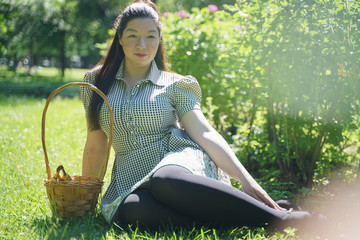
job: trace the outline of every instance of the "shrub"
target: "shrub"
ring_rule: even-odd
[[[312,186],[315,172],[325,174],[337,166],[349,164],[353,167],[357,164],[356,154],[337,153],[338,149],[348,145],[351,133],[357,128],[358,120],[354,117],[359,115],[360,72],[359,67],[359,33],[356,29],[358,24],[360,4],[354,1],[269,1],[241,1],[235,6],[224,6],[225,11],[212,11],[208,8],[194,8],[191,13],[179,14],[168,13],[163,18],[165,37],[172,70],[180,73],[193,75],[198,79],[203,90],[203,107],[207,116],[218,130],[237,150],[237,155],[256,176],[273,175],[280,179],[293,182],[300,186]],[[357,137],[352,143],[358,144],[359,140]],[[260,171],[266,167],[267,171]]]

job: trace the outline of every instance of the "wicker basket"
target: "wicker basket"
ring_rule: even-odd
[[[99,195],[104,182],[102,180],[105,174],[109,157],[113,135],[114,116],[109,103],[105,95],[97,88],[94,85],[82,82],[72,82],[64,85],[56,89],[48,98],[43,112],[42,121],[42,145],[44,151],[47,175],[48,179],[44,181],[50,203],[50,207],[54,215],[62,218],[73,217],[81,217],[89,213],[94,211],[97,204]],[[64,89],[72,86],[81,86],[90,88],[100,95],[104,99],[110,115],[110,134],[108,140],[107,154],[105,163],[101,172],[101,179],[90,176],[72,176],[72,181],[50,181],[52,176],[45,144],[45,117],[50,100],[58,93]]]

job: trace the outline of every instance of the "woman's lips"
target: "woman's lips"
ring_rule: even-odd
[[[136,53],[135,55],[140,58],[145,58],[147,55],[148,54],[142,53]]]

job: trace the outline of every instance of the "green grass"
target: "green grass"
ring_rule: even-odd
[[[65,77],[66,81],[82,81],[83,78],[86,71],[90,70],[88,69],[81,69],[75,68],[71,69],[67,68],[66,70],[65,68]],[[59,69],[55,68],[42,68],[40,71],[34,74],[36,76],[42,76],[52,78],[60,78],[61,73],[60,73]]]
[[[281,233],[271,234],[262,228],[211,229],[206,227],[190,229],[174,229],[170,227],[157,231],[146,231],[135,227],[123,229],[116,225],[108,225],[102,217],[98,208],[92,216],[76,219],[59,220],[52,216],[43,182],[46,178],[45,164],[41,142],[41,117],[46,100],[40,98],[8,96],[0,95],[0,190],[0,239],[285,239],[294,239],[294,232],[290,231]],[[48,150],[50,163],[53,171],[59,164],[63,164],[70,174],[81,174],[81,162],[82,150],[85,142],[86,132],[84,113],[81,102],[78,97],[72,98],[57,97],[53,99],[49,107],[46,120],[46,145]],[[104,191],[110,179],[110,170],[108,170],[105,179]],[[113,162],[109,161],[109,169]]]

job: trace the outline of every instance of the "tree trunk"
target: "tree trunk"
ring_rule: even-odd
[[[305,173],[307,178],[305,183],[304,183],[306,187],[311,188],[313,185],[313,179],[315,167],[316,162],[319,160],[324,143],[326,139],[326,132],[324,129],[320,132],[315,145],[312,152],[310,160],[305,159],[302,161],[309,161],[309,162],[306,169],[306,173]]]
[[[65,49],[66,45],[65,40],[66,32],[65,30],[61,30],[60,33],[60,64],[61,72],[61,76],[63,79],[65,74],[66,62]]]

